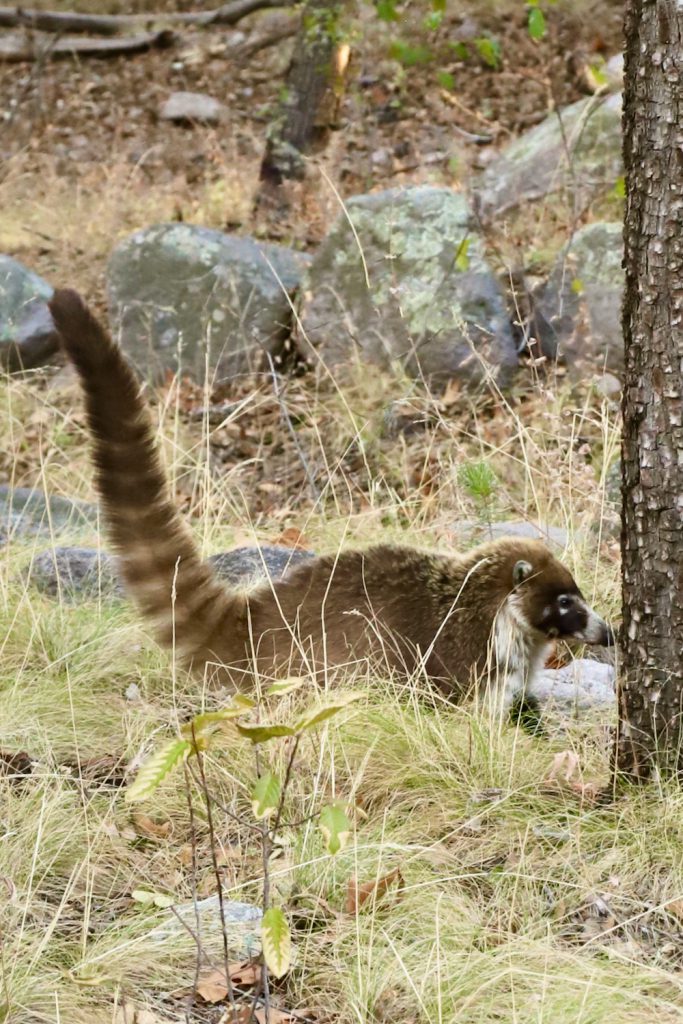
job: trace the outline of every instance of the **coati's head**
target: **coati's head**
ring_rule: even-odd
[[[607,623],[589,607],[571,574],[563,564],[557,560],[541,542],[529,541],[516,542],[511,539],[501,569],[508,574],[511,588],[509,600],[517,615],[526,625],[549,639],[571,639],[590,644],[610,646],[614,643],[614,635]]]

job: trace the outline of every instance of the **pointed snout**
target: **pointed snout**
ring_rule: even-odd
[[[609,647],[615,645],[615,636],[611,627],[599,616],[595,612],[590,611],[585,629],[582,632],[581,640],[589,644],[604,646]]]

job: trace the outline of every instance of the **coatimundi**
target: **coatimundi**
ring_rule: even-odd
[[[586,603],[569,571],[538,541],[507,537],[460,554],[440,554],[386,545],[315,558],[293,567],[282,580],[265,582],[249,593],[228,590],[200,557],[197,546],[170,498],[147,407],[134,373],[117,346],[73,290],[57,290],[49,305],[65,350],[80,375],[85,394],[88,423],[93,438],[98,487],[111,537],[120,557],[126,588],[155,627],[160,641],[172,647],[183,664],[214,673],[234,688],[248,688],[257,672],[263,678],[293,674],[320,678],[328,667],[344,667],[375,658],[389,669],[426,676],[456,701],[466,694],[474,681],[489,681],[505,707],[521,694],[535,668],[542,665],[550,638],[561,637],[605,646],[613,642],[610,628]]]

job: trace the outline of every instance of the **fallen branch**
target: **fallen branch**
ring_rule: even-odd
[[[233,0],[216,9],[199,12],[163,12],[116,15],[97,15],[72,12],[46,11],[16,7],[0,7],[0,27],[27,27],[48,32],[90,33],[104,35],[115,35],[127,29],[158,24],[233,25],[252,12],[265,8],[288,5],[280,0]]]
[[[175,35],[167,29],[160,31],[129,36],[118,39],[100,39],[69,37],[58,39],[50,49],[50,58],[67,57],[75,54],[92,57],[107,57],[141,52],[157,48],[167,48],[175,42]],[[20,36],[9,36],[0,39],[0,62],[28,62],[40,59],[42,51],[38,44]]]

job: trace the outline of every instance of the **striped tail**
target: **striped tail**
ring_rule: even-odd
[[[216,647],[221,647],[221,626],[230,621],[238,633],[246,612],[244,598],[227,591],[201,557],[190,532],[170,499],[167,481],[157,449],[151,419],[135,375],[117,345],[90,312],[79,295],[71,290],[56,290],[49,305],[64,348],[78,372],[84,389],[88,424],[93,439],[97,486],[110,536],[121,560],[126,589],[155,628],[159,641],[174,648],[182,661],[201,669],[203,663],[214,660]],[[239,638],[233,635],[231,647]]]

